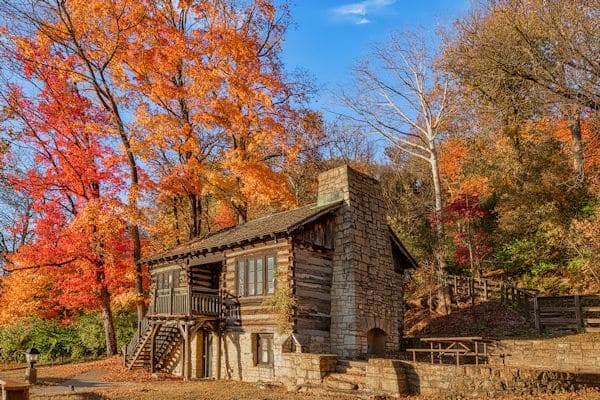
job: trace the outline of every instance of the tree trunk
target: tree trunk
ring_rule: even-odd
[[[435,203],[434,216],[434,223],[436,236],[435,255],[438,267],[438,273],[440,277],[447,274],[447,265],[444,254],[444,245],[445,241],[443,215],[443,198],[441,182],[439,171],[437,152],[436,144],[431,139],[429,143],[430,157],[430,162],[434,192]],[[440,300],[438,304],[441,312],[448,314],[450,310],[450,306],[451,298],[449,288],[443,284],[441,285]]]
[[[135,269],[135,289],[137,297],[136,305],[138,322],[142,321],[145,315],[144,289],[143,286],[143,271],[141,261],[141,246],[140,231],[137,222],[130,224],[129,228],[133,242],[133,258]],[[113,102],[113,112],[116,119],[119,133],[122,142],[126,153],[130,170],[130,177],[131,183],[129,200],[129,204],[136,213],[138,212],[137,198],[139,187],[139,180],[137,163],[128,137],[123,126],[123,123],[115,104]],[[136,214],[136,222],[138,216]]]
[[[447,265],[443,255],[444,237],[443,208],[443,196],[437,156],[437,150],[434,143],[432,141],[429,146],[430,148],[430,161],[433,185],[434,189],[435,206],[434,211],[434,222],[436,237],[436,256],[438,260],[438,268],[440,273],[447,273]]]
[[[570,126],[571,137],[572,139],[573,164],[577,179],[577,182],[581,183],[585,180],[584,161],[584,147],[582,138],[581,127],[581,117],[578,111],[573,122]]]
[[[104,328],[105,336],[106,343],[107,355],[111,356],[117,354],[117,345],[116,336],[113,317],[110,302],[110,295],[107,288],[103,286],[100,291],[101,301],[102,316]]]

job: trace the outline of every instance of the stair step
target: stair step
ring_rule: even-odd
[[[337,364],[339,365],[357,367],[365,367],[365,369],[368,362],[364,360],[358,360],[342,359],[338,359]]]
[[[366,371],[367,370],[363,367],[353,367],[339,366],[340,365],[336,366],[336,372],[338,373],[342,373],[348,375],[354,375],[361,376],[365,375]]]
[[[350,391],[359,389],[359,383],[349,380],[345,374],[340,374],[334,373],[326,376],[323,381],[326,387],[336,390]]]
[[[340,359],[337,363],[336,368],[336,372],[341,373],[352,375],[364,375],[366,371],[367,363],[366,361]]]

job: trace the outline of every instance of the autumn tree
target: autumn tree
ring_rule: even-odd
[[[530,118],[543,114],[558,113],[569,122],[572,146],[572,160],[576,183],[582,185],[584,178],[585,144],[581,136],[581,120],[588,110],[598,111],[600,74],[595,55],[600,47],[597,34],[598,22],[594,14],[600,4],[596,1],[530,0],[525,1],[495,0],[473,8],[469,14],[457,22],[455,35],[446,47],[446,68],[457,75],[464,84],[464,88],[474,90],[479,98],[491,105],[493,110],[505,116],[507,132],[519,147],[517,134],[520,125]]]
[[[131,46],[125,65],[135,78],[125,84],[137,97],[135,148],[157,175],[161,199],[166,203],[162,215],[155,218],[172,221],[174,231],[187,232],[188,239],[211,231],[211,216],[217,208],[233,210],[242,222],[248,218],[249,204],[291,203],[290,193],[282,167],[294,159],[307,131],[294,129],[311,117],[291,104],[300,105],[304,93],[303,86],[286,80],[278,57],[287,19],[285,7],[276,8],[268,1],[243,2],[203,1],[182,2],[162,1],[147,7],[146,17],[137,29],[136,40]]]
[[[428,164],[433,190],[434,207],[431,219],[435,227],[436,239],[436,256],[440,273],[446,273],[446,262],[443,249],[445,240],[443,220],[444,195],[439,169],[439,142],[446,133],[453,112],[453,108],[449,91],[449,77],[434,66],[434,52],[428,46],[424,37],[411,33],[405,34],[394,34],[386,44],[375,47],[369,61],[364,61],[357,64],[354,71],[356,85],[355,93],[342,95],[343,103],[353,112],[347,117],[379,134],[404,153]]]
[[[37,0],[17,1],[9,0],[2,3],[0,10],[5,24],[3,42],[4,59],[8,65],[17,57],[39,68],[49,68],[59,72],[67,72],[70,79],[77,82],[80,94],[106,113],[110,122],[105,128],[122,144],[120,148],[127,162],[129,172],[128,215],[128,225],[130,233],[133,263],[136,273],[136,282],[138,318],[142,318],[144,311],[143,286],[141,264],[141,234],[139,225],[141,217],[138,205],[141,188],[142,172],[132,146],[130,128],[126,121],[129,108],[129,100],[117,83],[127,78],[122,67],[122,57],[128,44],[132,39],[133,30],[144,17],[145,9],[142,2],[134,0],[88,1]],[[57,52],[63,56],[51,58],[39,57],[40,52]]]
[[[35,270],[51,279],[57,287],[56,302],[68,310],[87,309],[100,309],[102,313],[108,355],[117,354],[116,339],[110,296],[128,290],[131,282],[126,271],[131,268],[131,243],[127,235],[124,214],[125,208],[119,199],[124,187],[122,159],[109,147],[110,137],[107,127],[110,123],[110,116],[103,110],[96,107],[81,94],[76,84],[71,81],[68,72],[60,72],[41,63],[27,62],[32,53],[24,53],[22,59],[24,75],[40,89],[32,94],[14,85],[9,87],[4,97],[7,101],[4,108],[14,136],[10,142],[10,150],[5,155],[6,161],[26,150],[34,162],[33,166],[22,173],[8,174],[7,178],[15,190],[31,196],[34,215],[32,219],[33,237],[31,241],[23,245],[10,257],[11,275],[15,277],[22,271]],[[36,59],[46,58],[49,63],[69,62],[64,60],[53,60],[63,55],[37,48]]]

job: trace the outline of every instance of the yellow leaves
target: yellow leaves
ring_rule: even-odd
[[[0,308],[0,324],[5,324],[12,323],[16,320],[34,315],[44,315],[52,311],[52,304],[46,300],[54,298],[51,292],[52,285],[52,281],[51,277],[35,269],[24,269],[15,271],[9,275],[0,278],[0,303],[3,305]]]

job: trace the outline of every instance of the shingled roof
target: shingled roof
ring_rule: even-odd
[[[343,203],[339,201],[323,205],[313,204],[306,206],[265,216],[234,227],[224,229],[213,233],[203,238],[193,239],[164,252],[145,258],[142,262],[152,264],[165,260],[170,260],[189,253],[208,252],[225,249],[266,237],[290,233],[302,226],[339,207]]]

